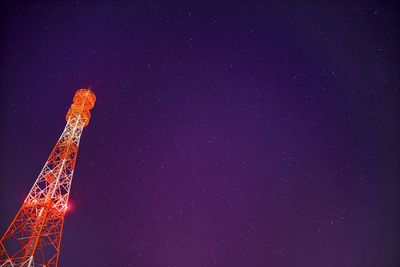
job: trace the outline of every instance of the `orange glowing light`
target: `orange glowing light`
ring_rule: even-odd
[[[70,199],[67,205],[66,212],[72,212],[73,211],[75,207],[74,202],[73,203]]]

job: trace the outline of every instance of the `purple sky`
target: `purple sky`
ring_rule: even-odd
[[[97,98],[90,125],[84,130],[70,198],[74,209],[67,214],[59,267],[103,266],[250,267],[351,267],[400,266],[400,209],[399,88],[399,7],[393,4],[379,4],[374,1],[315,4],[263,4],[259,1],[251,3],[211,4],[148,2],[143,4],[111,3],[85,4],[78,2],[61,4],[37,3],[0,4],[0,102],[1,114],[0,171],[0,230],[2,235],[16,213],[62,131],[66,113],[76,89],[92,85]]]

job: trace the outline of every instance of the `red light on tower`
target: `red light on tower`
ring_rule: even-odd
[[[72,212],[74,209],[74,203],[73,202],[69,200],[68,204],[67,205],[66,212]]]
[[[64,130],[24,202],[8,229],[0,240],[0,267],[57,267],[64,220],[65,212],[71,209],[68,202],[73,174],[81,136],[83,129],[90,121],[90,111],[94,106],[96,98],[93,92],[89,89],[79,89],[76,93],[66,116],[67,123]]]

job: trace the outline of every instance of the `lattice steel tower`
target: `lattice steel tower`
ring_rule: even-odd
[[[79,144],[83,128],[88,125],[90,118],[90,111],[94,106],[96,98],[93,92],[89,89],[80,89],[76,93],[66,116],[67,123],[64,130],[29,193],[11,224],[0,241],[0,267],[52,267],[57,266],[60,252],[60,245],[65,214],[67,209],[68,201],[74,169],[76,161]]]

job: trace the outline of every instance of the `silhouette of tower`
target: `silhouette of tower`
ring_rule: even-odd
[[[17,214],[3,236],[0,241],[0,267],[50,267],[57,266],[60,252],[60,245],[65,214],[67,209],[68,201],[74,169],[76,161],[79,144],[83,128],[88,125],[90,118],[90,111],[94,106],[96,98],[93,92],[89,89],[79,89],[74,96],[73,102],[67,113],[66,118],[67,123],[64,130],[43,167],[39,175]]]

